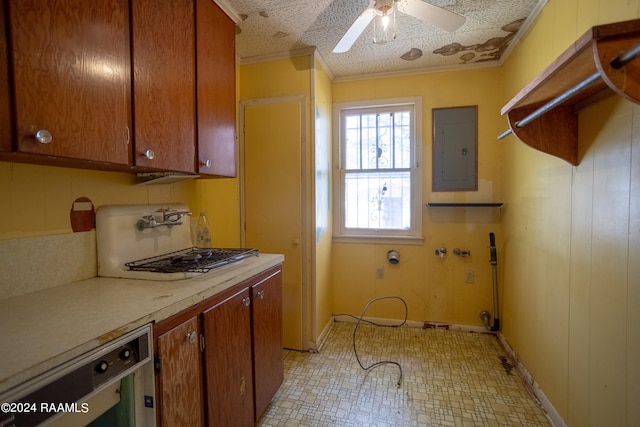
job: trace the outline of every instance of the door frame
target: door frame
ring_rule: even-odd
[[[310,273],[309,268],[311,252],[308,231],[312,225],[309,220],[307,204],[308,200],[307,187],[305,180],[308,171],[307,158],[307,110],[306,103],[308,98],[304,95],[294,95],[290,96],[259,98],[255,98],[239,101],[238,109],[239,137],[239,168],[240,210],[240,238],[242,247],[246,247],[246,212],[245,147],[245,134],[246,108],[256,106],[263,106],[273,104],[281,104],[298,103],[300,110],[300,137],[301,187],[300,210],[302,214],[300,243],[301,253],[301,263],[300,267],[301,275],[301,338],[302,350],[310,350],[309,328],[311,319],[315,318],[315,313],[309,311],[315,311],[315,303],[311,300],[314,294],[310,292]]]

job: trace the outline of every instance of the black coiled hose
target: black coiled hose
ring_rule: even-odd
[[[353,350],[359,365],[363,370],[367,371],[378,366],[388,364],[392,364],[397,366],[399,370],[399,377],[397,383],[399,388],[401,384],[403,374],[401,366],[398,362],[384,360],[382,361],[376,362],[366,367],[362,363],[357,353],[356,340],[356,333],[360,324],[361,323],[370,305],[374,302],[386,299],[398,299],[404,304],[405,310],[405,316],[403,322],[397,325],[383,325],[366,320],[363,321],[378,326],[385,327],[400,327],[406,324],[408,316],[408,308],[406,302],[401,298],[397,296],[383,296],[372,299],[368,302],[364,308],[362,313],[359,317],[353,332]]]

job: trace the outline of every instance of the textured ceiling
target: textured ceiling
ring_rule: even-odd
[[[467,17],[465,24],[452,34],[411,16],[396,12],[396,40],[383,45],[373,44],[373,21],[348,52],[336,54],[332,50],[359,15],[369,6],[369,0],[222,0],[226,7],[234,12],[237,21],[236,36],[236,53],[240,60],[249,62],[285,54],[292,51],[315,47],[332,74],[337,79],[369,75],[445,69],[453,69],[483,65],[500,65],[519,36],[540,11],[547,0],[429,0],[430,3]]]

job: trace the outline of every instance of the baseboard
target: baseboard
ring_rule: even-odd
[[[314,343],[308,343],[307,350],[311,352],[319,352],[322,348],[335,322],[333,316],[326,325]]]
[[[546,396],[535,380],[521,361],[502,333],[498,331],[497,336],[499,341],[503,349],[515,363],[516,368],[528,387],[537,399],[544,410],[549,421],[554,427],[567,427],[567,424],[557,411],[551,402]]]
[[[463,325],[436,322],[416,321],[408,320],[405,324],[410,327],[425,329],[441,329],[480,333],[492,333],[483,326]],[[392,326],[400,324],[402,320],[394,319],[379,318],[369,317],[363,317],[362,320],[386,326]],[[333,320],[337,322],[357,323],[358,318],[351,315],[340,314],[334,315]]]

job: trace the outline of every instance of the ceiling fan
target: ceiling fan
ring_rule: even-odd
[[[427,23],[432,24],[450,32],[454,31],[464,24],[466,18],[458,14],[420,0],[371,0],[369,5],[356,20],[347,31],[335,47],[332,53],[340,53],[347,52],[369,24],[376,16],[379,16],[385,29],[390,16],[394,13],[394,5],[398,11],[417,18]]]

